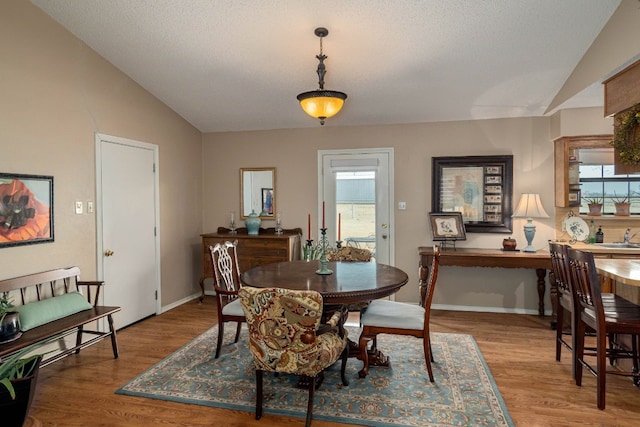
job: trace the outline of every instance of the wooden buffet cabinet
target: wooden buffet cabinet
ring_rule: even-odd
[[[231,234],[229,229],[220,226],[216,233],[202,234],[202,271],[199,283],[202,291],[200,302],[204,297],[204,281],[208,278],[213,278],[213,270],[209,247],[227,241],[238,241],[237,252],[240,271],[244,272],[254,267],[279,262],[297,260],[301,259],[301,238],[302,232],[301,228],[285,229],[282,234],[278,235],[273,228],[260,229],[258,235],[248,235],[246,228],[237,229],[237,233]]]

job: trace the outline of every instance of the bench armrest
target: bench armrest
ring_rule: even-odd
[[[88,302],[94,306],[98,305],[99,300],[99,296],[100,290],[104,283],[103,281],[76,281],[77,286],[86,286],[87,288],[86,296]],[[92,299],[91,295],[91,291],[92,287],[95,287],[95,295]]]

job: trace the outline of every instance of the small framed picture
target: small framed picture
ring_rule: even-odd
[[[466,240],[466,233],[461,212],[431,212],[429,214],[432,233],[432,237],[434,241],[453,240]]]

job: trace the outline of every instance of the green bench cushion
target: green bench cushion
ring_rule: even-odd
[[[26,304],[15,308],[20,314],[21,331],[24,332],[55,320],[89,309],[93,307],[80,292],[71,292],[65,294]]]

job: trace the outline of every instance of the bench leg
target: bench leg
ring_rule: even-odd
[[[114,356],[114,358],[118,358],[118,347],[117,343],[116,332],[114,328],[113,318],[112,315],[108,315],[108,321],[111,338],[112,347]]]
[[[78,329],[76,339],[76,349],[75,354],[79,354],[80,350],[81,342],[82,344],[83,326],[85,325],[81,325]]]

